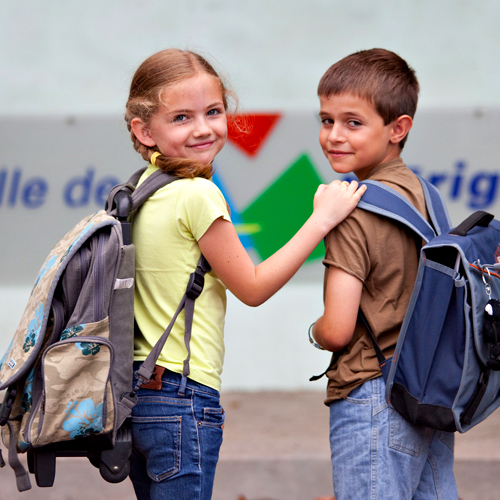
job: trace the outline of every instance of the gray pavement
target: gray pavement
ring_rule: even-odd
[[[332,495],[328,438],[328,410],[323,404],[323,392],[257,392],[253,393],[223,393],[222,402],[226,410],[224,438],[214,489],[214,500],[311,500]],[[461,500],[500,500],[500,420],[500,412],[496,412],[484,422],[467,433],[456,435],[455,470]],[[114,485],[105,482],[85,458],[58,459],[54,488],[38,488],[32,475],[33,490],[21,493],[17,492],[13,472],[8,466],[0,470],[0,500],[84,500],[88,499],[131,500],[135,498],[129,481]]]

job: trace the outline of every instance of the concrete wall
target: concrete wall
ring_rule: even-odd
[[[380,46],[399,52],[416,69],[422,87],[419,110],[404,156],[408,164],[439,184],[456,223],[477,208],[499,214],[499,160],[498,133],[500,122],[500,39],[496,29],[500,20],[500,5],[493,1],[424,2],[312,0],[264,1],[217,0],[149,1],[140,10],[136,1],[81,2],[48,0],[42,3],[29,0],[19,5],[0,0],[0,70],[0,229],[0,352],[4,350],[22,313],[30,287],[43,260],[53,243],[81,217],[99,208],[103,192],[112,180],[123,180],[142,163],[130,145],[121,116],[131,76],[139,63],[150,54],[169,46],[194,49],[208,55],[225,74],[239,96],[241,111],[279,113],[279,120],[256,155],[250,157],[231,141],[217,158],[218,180],[232,199],[234,212],[244,219],[247,209],[259,200],[304,158],[312,173],[325,182],[334,178],[317,145],[317,82],[330,63],[356,50]],[[310,347],[306,340],[307,327],[321,312],[321,262],[317,259],[307,264],[295,279],[265,305],[255,310],[241,305],[230,295],[226,328],[227,353],[223,383],[225,389],[319,388],[306,380],[311,374],[322,372],[329,356]],[[258,249],[248,249],[259,260]]]
[[[398,52],[416,68],[422,85],[421,107],[443,107],[500,105],[498,83],[500,79],[500,38],[497,30],[500,18],[500,4],[494,0],[405,0],[354,0],[347,2],[339,0],[153,0],[139,3],[133,0],[89,0],[83,3],[75,0],[55,0],[15,2],[0,0],[0,56],[2,75],[0,82],[0,114],[22,114],[121,113],[130,79],[136,67],[147,56],[163,48],[174,46],[199,50],[210,55],[227,74],[245,110],[316,109],[315,88],[320,77],[329,65],[353,51],[380,46]]]

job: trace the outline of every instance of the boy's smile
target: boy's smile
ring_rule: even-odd
[[[371,169],[381,163],[397,158],[400,154],[399,142],[401,138],[397,131],[397,120],[385,125],[383,119],[368,100],[351,94],[338,94],[340,95],[320,96],[320,115],[322,123],[319,138],[321,146],[333,169],[338,173],[355,173],[359,180],[363,180],[369,173]]]

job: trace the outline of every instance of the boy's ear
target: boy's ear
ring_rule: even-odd
[[[393,122],[392,131],[390,142],[395,144],[399,144],[406,136],[409,132],[412,126],[413,122],[411,117],[407,115],[401,115]]]
[[[151,136],[149,128],[147,124],[143,122],[140,118],[134,118],[131,122],[131,128],[134,134],[139,141],[143,144],[148,147],[152,147],[157,144]]]

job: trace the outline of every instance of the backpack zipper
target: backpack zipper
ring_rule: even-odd
[[[95,254],[96,258],[96,269],[94,272],[95,279],[94,294],[94,322],[97,322],[103,319],[103,311],[104,307],[103,303],[104,297],[103,285],[104,263],[104,248],[106,235],[100,232],[97,242],[97,246]]]
[[[90,250],[86,247],[82,247],[79,252],[80,260],[80,288],[81,290],[86,279],[90,265],[90,260],[89,258],[90,254]]]
[[[45,390],[42,372],[41,379],[37,376],[43,359],[40,358],[33,368],[34,370],[33,383],[31,393],[32,401],[31,410],[31,415],[35,415],[43,402],[44,405],[45,395]],[[64,311],[62,303],[58,299],[54,299],[52,305],[51,311],[53,316],[52,327],[52,331],[48,342],[49,346],[54,344],[54,340],[61,334],[64,324]],[[26,442],[28,428],[32,428],[30,424],[28,424],[25,429],[23,436]],[[39,397],[35,400],[40,384],[41,386],[41,391]]]

